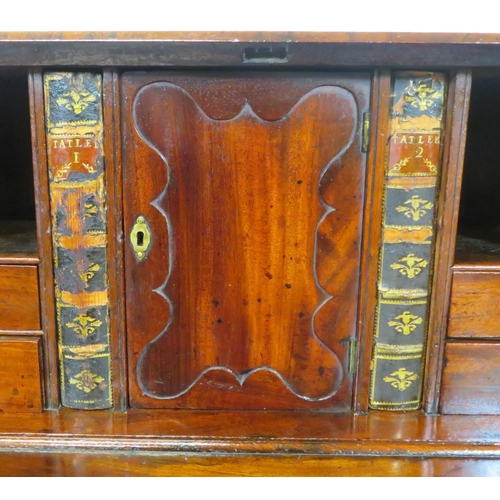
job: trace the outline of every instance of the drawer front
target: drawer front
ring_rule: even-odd
[[[453,280],[450,313],[449,315],[448,336],[454,338],[500,338],[500,273],[494,272],[454,272]]]
[[[446,347],[441,397],[441,413],[448,414],[500,414],[500,343],[482,342],[469,343],[448,343]]]
[[[37,270],[37,266],[2,265],[0,268],[0,330],[40,330],[39,296]]]
[[[0,412],[14,413],[37,412],[42,412],[42,398],[40,368],[40,340],[36,338],[32,339],[4,338],[0,340]]]

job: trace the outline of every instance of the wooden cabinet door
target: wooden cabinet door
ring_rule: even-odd
[[[133,407],[264,409],[321,409],[350,410],[353,381],[347,365],[349,340],[356,337],[362,216],[367,155],[361,151],[362,118],[369,105],[370,75],[296,72],[163,72],[132,72],[123,74],[121,92],[123,149],[125,251],[126,306],[130,402]]]

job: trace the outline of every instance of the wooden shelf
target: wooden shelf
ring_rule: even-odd
[[[37,244],[36,225],[35,221],[30,221],[4,220],[0,222],[0,264],[35,264],[39,263]]]
[[[454,269],[474,268],[475,270],[479,270],[478,267],[492,270],[496,268],[500,271],[500,240],[496,243],[497,238],[500,237],[500,232],[498,235],[493,231],[487,233],[483,230],[469,231],[468,234],[475,234],[481,238],[458,235],[456,244]]]
[[[443,458],[401,457],[383,457],[300,455],[258,455],[191,453],[187,454],[155,453],[148,454],[134,452],[115,454],[107,452],[64,452],[54,453],[17,451],[14,456],[8,452],[0,452],[0,465],[3,477],[37,477],[44,476],[55,477],[68,476],[91,477],[139,477],[143,476],[158,477],[254,477],[258,476],[285,477],[432,477],[500,477],[500,461],[492,459],[474,459],[447,457]]]
[[[0,414],[0,446],[1,450],[32,451],[41,450],[62,451],[70,449],[80,452],[122,452],[139,451],[144,452],[197,453],[280,454],[285,452],[291,454],[333,456],[365,456],[434,457],[453,456],[457,458],[500,458],[500,416],[464,416],[458,415],[430,416],[420,412],[398,413],[374,411],[365,415],[337,414],[326,412],[282,411],[257,412],[165,410],[130,410],[126,412],[98,411],[88,412],[63,409],[58,411],[47,411],[40,414]]]

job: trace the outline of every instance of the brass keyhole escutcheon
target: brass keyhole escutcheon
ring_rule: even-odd
[[[130,239],[132,247],[138,260],[142,260],[146,257],[151,241],[151,233],[149,228],[149,224],[143,215],[138,216],[130,234]]]

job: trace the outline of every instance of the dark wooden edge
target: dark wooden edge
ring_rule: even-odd
[[[72,452],[47,453],[39,452],[17,452],[15,462],[9,452],[0,452],[0,467],[3,476],[8,477],[151,477],[315,477],[499,477],[500,463],[493,459],[397,457],[362,457],[307,455],[257,455],[197,453],[183,454],[88,452]],[[129,486],[130,482],[120,483],[129,496],[137,496],[142,493],[140,481],[136,481],[138,486]],[[284,490],[280,484],[280,494],[285,497],[290,490],[298,498],[297,482],[288,481]],[[300,480],[303,496],[310,494],[311,488],[304,480]],[[455,482],[456,489],[462,488],[461,483]],[[203,486],[200,482],[199,491],[203,495]]]
[[[500,263],[476,262],[478,263],[465,263],[453,264],[452,269],[453,273],[479,273],[483,272],[488,274],[500,272]]]
[[[376,310],[377,288],[380,241],[382,226],[382,212],[384,177],[385,162],[387,141],[387,131],[389,119],[389,105],[391,85],[391,77],[388,71],[377,71],[374,75],[372,89],[371,114],[371,127],[370,148],[367,161],[367,170],[365,208],[363,220],[363,243],[360,276],[365,277],[360,286],[359,315],[359,358],[355,396],[355,411],[364,412],[368,411],[369,390],[371,374],[370,370],[373,346],[374,321]]]
[[[119,84],[119,74],[112,70],[104,70],[103,77],[104,150],[106,165],[107,212],[108,242],[108,262],[110,317],[110,326],[113,396],[113,405],[116,410],[125,410],[128,405],[126,366],[127,357],[126,352],[124,305],[124,281],[122,209],[121,156],[121,146]]]
[[[141,452],[189,454],[194,453],[346,456],[353,457],[415,457],[500,458],[500,416],[464,416],[460,415],[428,416],[418,412],[383,415],[375,411],[367,415],[337,415],[326,413],[319,415],[308,412],[270,412],[266,415],[259,415],[254,412],[210,412],[168,411],[99,412],[63,411],[34,414],[0,414],[0,451],[84,452],[101,453]]]
[[[0,331],[0,340],[3,342],[18,342],[22,341],[34,343],[39,344],[40,338],[37,336],[30,335],[29,332],[19,332],[19,336],[13,336],[9,334],[9,331]]]
[[[0,337],[4,336],[21,337],[29,337],[31,338],[36,337],[40,337],[44,335],[44,332],[40,330],[0,330]]]
[[[0,66],[121,66],[128,67],[169,66],[186,67],[190,66],[277,67],[371,67],[384,66],[396,68],[469,67],[494,67],[499,65],[500,43],[500,34],[491,34],[339,33],[204,32],[82,33],[5,33],[0,33]],[[244,56],[245,49],[259,45],[279,47],[287,52],[283,58],[250,60]]]
[[[20,254],[0,255],[0,265],[38,265],[40,262],[40,258],[36,255],[27,253],[25,254]]]
[[[50,202],[44,115],[44,105],[43,76],[41,70],[33,69],[29,75],[29,92],[31,127],[32,151],[33,160],[38,248],[40,257],[39,274],[41,326],[44,333],[42,337],[43,351],[43,369],[42,384],[44,392],[44,407],[51,409],[59,407],[59,400],[57,336],[55,305],[55,293],[53,285],[53,254],[51,232]]]
[[[473,337],[448,337],[446,340],[446,346],[453,344],[464,344],[468,346],[479,346],[492,345],[500,347],[500,339],[497,337],[486,337],[478,335]],[[467,413],[468,415],[472,415],[471,413]]]
[[[424,390],[424,410],[429,413],[437,413],[439,405],[440,389],[443,365],[444,341],[446,334],[450,301],[454,255],[458,218],[464,156],[471,85],[471,71],[458,71],[451,80],[449,88],[447,112],[445,127],[447,131],[443,155],[441,185],[438,203],[436,231],[437,235],[433,273],[433,286],[431,294],[432,298],[429,319]]]
[[[231,42],[235,43],[264,42],[284,42],[295,43],[299,42],[320,43],[383,43],[402,44],[415,43],[488,44],[500,44],[500,33],[425,33],[403,32],[330,32],[273,31],[118,31],[25,31],[23,32],[0,32],[0,41],[18,42],[25,41],[33,41],[111,42],[115,41],[128,42],[143,42],[147,41],[164,42],[194,41],[199,42]]]
[[[386,440],[365,441],[360,443],[349,441],[336,441],[275,439],[253,440],[188,438],[176,439],[161,436],[128,438],[95,436],[91,437],[41,436],[11,435],[0,438],[0,451],[42,451],[46,453],[61,452],[91,451],[95,453],[111,452],[115,453],[132,452],[181,453],[185,455],[196,453],[229,454],[251,454],[308,455],[364,457],[405,457],[438,458],[493,458],[500,459],[500,446],[480,443],[468,443],[431,442],[425,443],[397,442]]]

